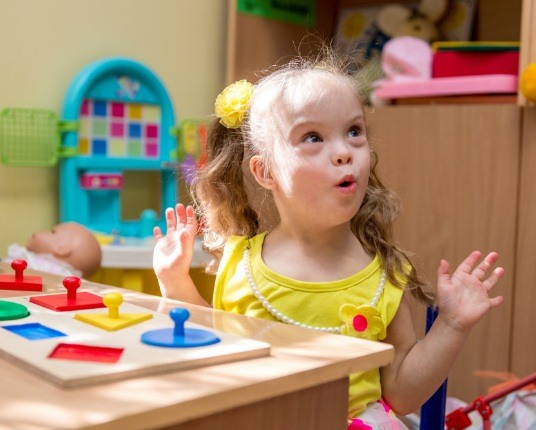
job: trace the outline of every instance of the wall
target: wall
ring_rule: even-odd
[[[60,118],[64,94],[74,75],[88,64],[103,57],[116,56],[128,57],[144,63],[159,76],[167,88],[175,108],[176,119],[205,117],[213,112],[213,100],[224,85],[226,31],[226,2],[210,0],[90,0],[0,0],[0,110],[9,107],[52,109]],[[0,257],[6,255],[8,245],[15,242],[23,244],[31,232],[49,228],[59,221],[58,182],[58,168],[8,167],[0,163]]]

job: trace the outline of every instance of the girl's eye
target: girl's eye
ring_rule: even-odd
[[[305,142],[313,143],[317,143],[322,141],[320,137],[320,136],[315,133],[311,133],[307,135],[306,135],[303,140]]]
[[[351,127],[348,132],[349,137],[359,137],[362,133],[361,129],[358,127]]]

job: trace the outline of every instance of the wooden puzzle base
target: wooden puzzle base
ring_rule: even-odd
[[[174,323],[169,315],[153,312],[129,303],[122,303],[121,314],[152,314],[152,318],[114,331],[109,331],[76,319],[75,315],[106,313],[107,309],[97,309],[57,312],[30,302],[29,297],[2,298],[3,303],[12,303],[25,306],[31,314],[26,317],[0,321],[0,356],[5,358],[57,385],[66,388],[77,387],[113,381],[130,377],[138,377],[153,374],[265,356],[269,355],[270,345],[263,342],[244,338],[204,327],[186,321],[183,331],[198,330],[211,333],[221,341],[206,346],[186,347],[155,346],[141,341],[142,336],[163,330],[173,330]]]

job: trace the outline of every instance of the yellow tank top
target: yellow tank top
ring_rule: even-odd
[[[381,340],[385,338],[385,330],[398,310],[403,290],[386,281],[375,307],[371,307],[370,303],[377,292],[383,270],[377,255],[369,265],[357,273],[345,279],[329,282],[303,282],[282,276],[269,269],[260,257],[266,232],[249,239],[245,236],[232,236],[226,244],[216,279],[213,300],[213,308],[260,318],[277,321],[254,294],[244,270],[244,250],[249,249],[249,268],[257,288],[272,306],[284,315],[298,322],[315,327],[340,327],[343,334],[374,340]],[[366,408],[367,404],[378,400],[381,396],[379,369],[356,373],[350,376],[349,403],[349,417],[354,417]]]

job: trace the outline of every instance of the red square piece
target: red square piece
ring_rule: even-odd
[[[70,299],[67,294],[60,294],[37,296],[30,297],[30,302],[58,312],[65,311],[69,311],[86,309],[103,308],[105,307],[101,296],[88,292],[79,292],[74,299]]]

